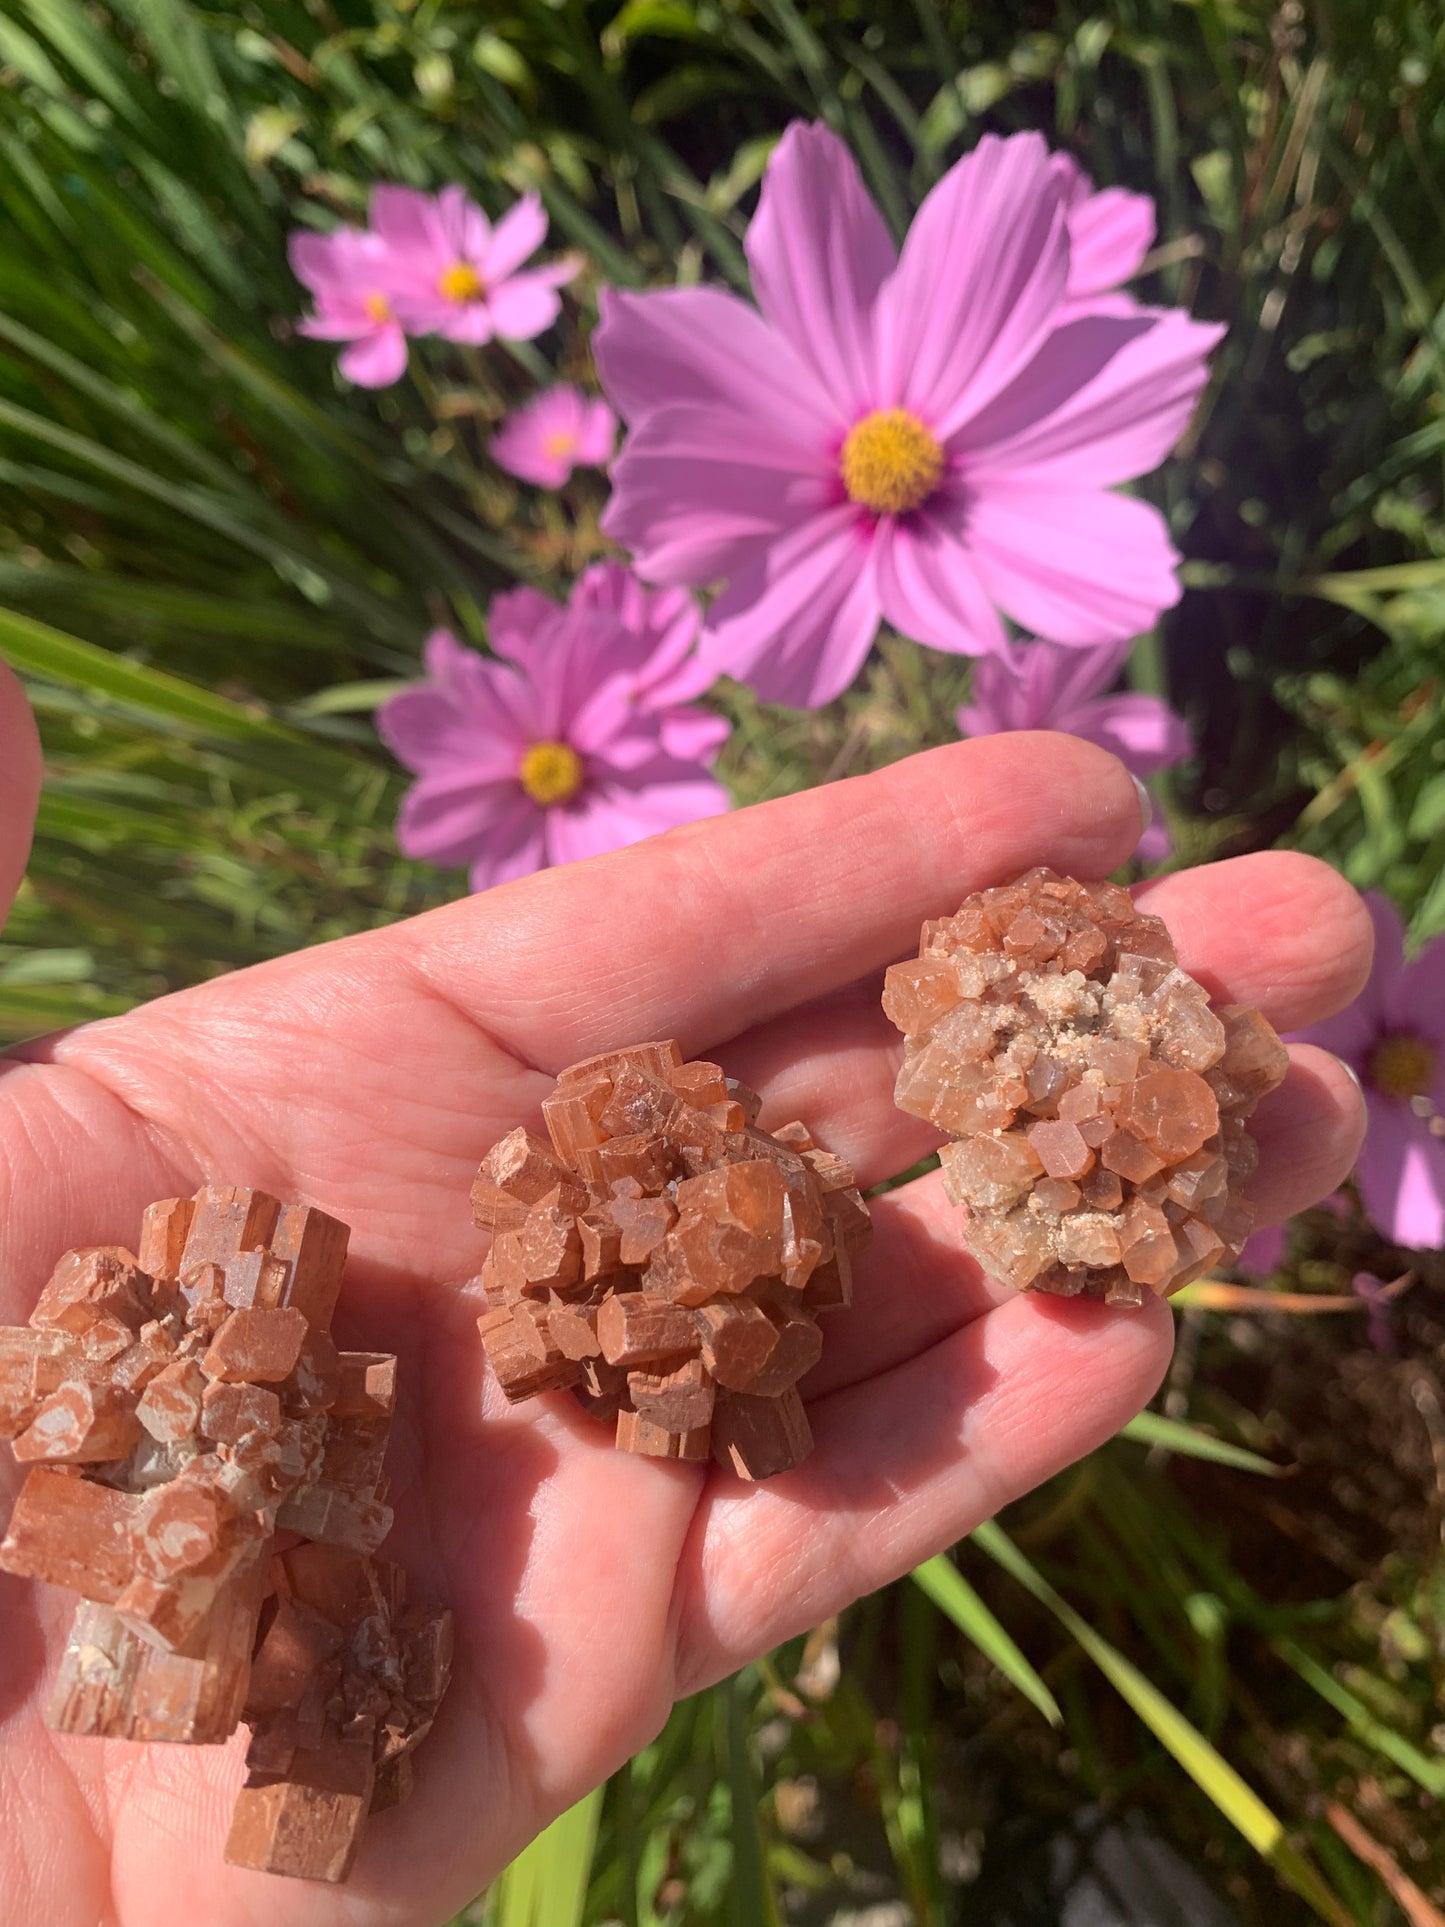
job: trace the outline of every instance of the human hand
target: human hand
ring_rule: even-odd
[[[799,1470],[755,1489],[714,1468],[631,1458],[562,1395],[508,1408],[486,1368],[468,1289],[486,1249],[470,1220],[467,1191],[481,1154],[516,1122],[532,1122],[557,1070],[590,1052],[667,1035],[763,1092],[765,1127],[799,1116],[870,1185],[913,1164],[937,1139],[891,1103],[902,1042],[879,1010],[882,967],[914,949],[921,920],[1037,863],[1093,878],[1125,861],[1140,834],[1137,792],[1117,760],[1072,738],[1017,734],[972,741],[504,887],[392,928],[276,960],[0,1058],[0,1323],[23,1324],[57,1256],[74,1245],[133,1242],[145,1204],[213,1182],[244,1184],[320,1206],[354,1228],[336,1331],[341,1343],[399,1353],[401,1386],[389,1468],[398,1523],[385,1551],[407,1567],[412,1597],[451,1605],[458,1625],[454,1685],[418,1761],[414,1800],[375,1817],[344,1889],[289,1882],[223,1865],[221,1854],[244,1748],[148,1747],[51,1735],[42,1714],[75,1599],[0,1574],[0,1884],[6,1917],[61,1927],[439,1922],[478,1891],[538,1829],[655,1736],[672,1704],[910,1568],[1115,1432],[1154,1392],[1170,1356],[1172,1314],[1153,1299],[1137,1313],[1001,1290],[967,1259],[935,1173],[878,1199],[851,1311],[825,1314],[825,1357],[804,1383],[817,1449]],[[1279,1029],[1313,1022],[1352,998],[1368,971],[1371,925],[1353,892],[1320,863],[1266,853],[1151,883],[1138,894],[1169,923],[1184,965],[1225,999],[1259,1005]],[[1291,1075],[1258,1111],[1260,1221],[1286,1216],[1332,1190],[1352,1164],[1364,1120],[1359,1091],[1333,1057],[1297,1046]],[[0,912],[22,867],[40,769],[31,725],[14,680],[0,673]],[[19,1480],[2,1453],[0,1500],[6,1512]]]

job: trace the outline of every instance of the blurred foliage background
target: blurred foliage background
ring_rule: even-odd
[[[710,278],[745,286],[741,239],[769,147],[791,117],[820,116],[847,138],[893,227],[982,130],[1040,127],[1095,175],[1153,195],[1161,229],[1142,292],[1230,324],[1208,395],[1181,453],[1150,486],[1186,556],[1187,598],[1134,652],[1129,675],[1189,715],[1200,752],[1163,790],[1182,862],[1283,841],[1396,898],[1419,938],[1445,929],[1445,25],[1432,0],[1064,0],[266,0],[228,9],[184,0],[0,0],[0,651],[27,676],[50,770],[30,877],[0,947],[0,1036],[18,1038],[447,899],[462,881],[398,859],[390,832],[402,784],[368,721],[378,698],[415,674],[423,634],[441,619],[483,644],[488,597],[519,577],[556,589],[597,552],[601,481],[578,479],[560,500],[518,490],[485,461],[487,427],[551,371],[584,380],[596,285]],[[1192,1286],[1162,1407],[961,1549],[677,1713],[657,1743],[514,1866],[476,1913],[502,1927],[860,1922],[1055,1927],[1091,1879],[1118,1890],[1120,1858],[1153,1866],[1181,1921],[1440,1927],[1445,1900],[1445,1284],[1438,1257],[1393,1254],[1359,1221],[1323,1210],[1295,1227],[1288,1267],[1267,1289]],[[412,381],[377,395],[346,389],[325,346],[295,339],[286,233],[361,215],[373,181],[463,185],[494,212],[531,186],[588,265],[547,341],[468,354],[418,343]],[[966,667],[886,640],[858,689],[821,713],[771,712],[725,690],[737,728],[722,768],[741,802],[867,768],[950,736]],[[1412,1283],[1368,1329],[1352,1275],[1405,1276]]]

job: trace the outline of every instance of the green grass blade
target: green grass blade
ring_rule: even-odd
[[[1051,1691],[995,1616],[950,1560],[943,1554],[924,1563],[910,1574],[914,1582],[933,1603],[1056,1728],[1062,1725],[1062,1714]]]
[[[1285,1468],[1247,1449],[1216,1438],[1192,1426],[1146,1410],[1139,1414],[1121,1429],[1119,1436],[1148,1447],[1159,1447],[1184,1456],[1189,1456],[1264,1476],[1279,1477]]]
[[[556,1819],[504,1871],[493,1887],[488,1910],[489,1927],[581,1927],[603,1795],[599,1787]]]
[[[1299,1677],[1344,1717],[1351,1730],[1408,1774],[1434,1799],[1445,1799],[1445,1765],[1431,1760],[1404,1738],[1375,1718],[1361,1701],[1292,1641],[1280,1639],[1271,1643],[1275,1652]]]
[[[1288,1841],[1283,1822],[1160,1690],[1077,1613],[1049,1584],[993,1520],[980,1525],[971,1536],[974,1542],[1051,1611],[1145,1724],[1217,1808],[1276,1872],[1331,1927],[1357,1927],[1352,1915],[1308,1859]]]
[[[748,1752],[741,1676],[735,1676],[722,1689],[726,1699],[726,1749],[728,1778],[732,1798],[731,1833],[733,1856],[729,1896],[731,1927],[777,1927],[781,1916],[765,1864],[764,1847],[758,1816],[758,1790],[753,1764]]]
[[[15,668],[161,715],[212,736],[234,738],[260,735],[299,746],[306,739],[227,699],[173,675],[134,662],[26,616],[0,608],[0,649]]]

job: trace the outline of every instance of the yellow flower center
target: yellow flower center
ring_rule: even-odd
[[[857,422],[845,438],[840,454],[840,477],[850,499],[875,513],[899,515],[918,509],[939,486],[946,458],[939,442],[910,411],[896,408],[874,411]]]
[[[557,458],[568,456],[574,453],[577,445],[577,436],[569,431],[557,431],[545,436],[543,443],[544,452],[550,457]]]
[[[460,304],[480,299],[485,294],[485,285],[478,271],[470,263],[459,261],[446,268],[437,279],[437,291],[444,299]]]
[[[1424,1039],[1408,1034],[1395,1034],[1384,1037],[1371,1053],[1367,1073],[1370,1083],[1384,1095],[1404,1099],[1426,1093],[1434,1081],[1437,1067],[1435,1050]]]
[[[390,323],[393,319],[393,313],[389,302],[385,296],[373,291],[365,296],[362,304],[367,317],[377,323]]]
[[[543,807],[565,804],[574,797],[582,785],[584,773],[581,759],[569,745],[560,741],[544,740],[530,745],[521,759],[518,775],[522,787],[531,800]]]

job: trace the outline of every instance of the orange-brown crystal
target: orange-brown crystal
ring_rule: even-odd
[[[1238,1252],[1251,1228],[1251,1211],[1239,1194],[1258,1157],[1243,1121],[1288,1068],[1284,1047],[1258,1010],[1212,1006],[1205,990],[1180,969],[1165,924],[1136,910],[1128,894],[1106,883],[1083,884],[1042,869],[968,898],[953,917],[925,925],[920,956],[888,971],[883,1008],[907,1039],[896,1094],[898,1105],[955,1135],[942,1153],[945,1188],[967,1214],[966,1241],[983,1267],[1009,1285],[1138,1305],[1146,1288],[1164,1296]]]
[[[569,1068],[541,1107],[551,1144],[520,1127],[488,1152],[472,1190],[474,1216],[494,1237],[482,1275],[490,1309],[478,1323],[491,1366],[509,1400],[569,1388],[591,1414],[613,1424],[620,1449],[688,1461],[713,1457],[748,1479],[767,1477],[798,1463],[812,1443],[796,1384],[821,1353],[820,1310],[849,1302],[852,1258],[868,1240],[869,1217],[846,1162],[816,1145],[802,1123],[767,1133],[756,1128],[759,1099],[709,1062],[685,1062],[671,1041],[620,1049]]]
[[[450,1615],[405,1604],[401,1569],[373,1556],[391,1522],[382,1467],[396,1384],[391,1354],[339,1353],[327,1329],[341,1284],[348,1227],[321,1212],[250,1189],[207,1187],[193,1198],[161,1201],[144,1214],[137,1256],[117,1246],[75,1251],[61,1257],[25,1328],[0,1328],[0,1431],[28,1471],[0,1547],[0,1567],[82,1595],[55,1688],[49,1724],[74,1736],[219,1744],[244,1720],[253,1732],[226,1852],[233,1863],[326,1881],[344,1878],[368,1812],[406,1796],[413,1749],[426,1732],[447,1679]],[[555,1176],[513,1145],[507,1171],[525,1190]]]

